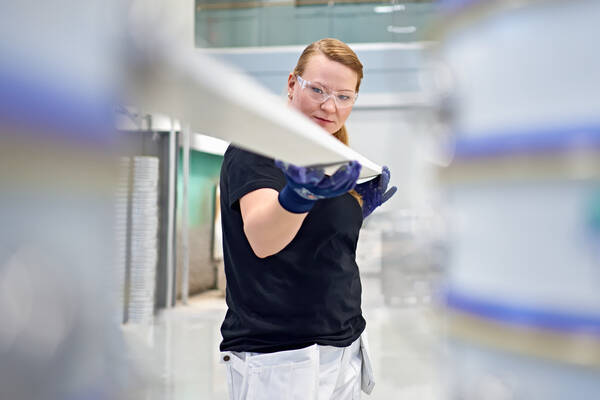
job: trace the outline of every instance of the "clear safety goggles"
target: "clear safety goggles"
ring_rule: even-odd
[[[310,99],[317,103],[322,104],[332,97],[335,103],[338,108],[347,108],[353,106],[359,93],[349,90],[334,91],[328,89],[320,84],[305,80],[300,76],[296,74],[296,79],[300,86]]]

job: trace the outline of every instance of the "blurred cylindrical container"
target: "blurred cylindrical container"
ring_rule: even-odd
[[[53,102],[80,106],[79,99],[66,94],[49,93],[38,87],[27,89],[44,103],[21,109],[23,99],[0,96],[0,102],[11,102],[12,111],[22,112],[25,117],[17,122],[15,113],[0,119],[0,218],[3,227],[0,236],[0,399],[19,399],[117,398],[117,374],[125,371],[126,361],[119,358],[123,350],[117,324],[114,319],[116,279],[113,274],[114,252],[114,185],[112,136],[110,122],[90,121],[85,113],[96,114],[93,107],[54,107]]]
[[[112,120],[113,102],[123,65],[120,55],[123,6],[114,0],[80,2],[69,0],[43,2],[25,1],[3,2],[0,17],[0,36],[11,39],[0,41],[0,279],[0,400],[118,399],[128,371],[118,325],[114,323],[114,240],[115,137]]]
[[[445,370],[449,371],[447,383],[450,395],[446,398],[465,400],[509,400],[542,399],[546,400],[579,399],[589,399],[596,398],[600,389],[597,369],[576,367],[567,363],[553,361],[492,347],[484,347],[471,341],[459,340],[450,340],[447,347],[448,356]]]
[[[450,337],[449,398],[562,399],[569,392],[575,398],[594,398],[600,396],[600,227],[600,95],[600,58],[594,38],[600,37],[600,2],[587,0],[566,1],[539,0],[510,2],[490,1],[445,1],[448,23],[443,29],[437,56],[453,78],[452,91],[447,99],[449,122],[454,138],[452,164],[440,172],[440,180],[447,196],[451,226],[450,249],[443,295]],[[485,398],[471,383],[486,378],[498,393]],[[463,390],[470,387],[474,394],[470,398]],[[530,383],[548,381],[547,387]],[[498,381],[499,370],[506,376]],[[520,373],[508,373],[508,367]]]
[[[449,22],[443,34],[440,56],[450,69],[455,83],[452,96],[455,110],[453,121],[455,132],[462,138],[494,137],[515,134],[521,136],[538,134],[542,132],[570,132],[598,128],[600,104],[597,88],[600,81],[600,57],[595,40],[599,34],[600,1],[592,0],[520,0],[514,1],[466,0],[460,1],[442,1],[441,3],[466,3],[461,9],[457,4],[448,17]]]

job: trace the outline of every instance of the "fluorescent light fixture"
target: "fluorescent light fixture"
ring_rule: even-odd
[[[382,6],[378,6],[374,7],[374,12],[377,13],[390,13],[398,11],[403,11],[406,9],[405,5],[399,4],[395,4],[397,5]]]
[[[401,34],[408,34],[416,32],[417,28],[414,26],[396,26],[390,25],[387,27],[387,31],[392,33]]]

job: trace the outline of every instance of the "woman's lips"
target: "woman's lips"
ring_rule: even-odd
[[[312,117],[319,123],[326,124],[332,123],[334,122],[323,118],[322,118],[315,116]]]

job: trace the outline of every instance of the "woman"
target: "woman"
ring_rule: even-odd
[[[224,256],[227,281],[226,297],[228,310],[221,328],[223,339],[221,344],[222,360],[227,366],[230,399],[354,399],[360,397],[361,381],[363,390],[369,393],[373,385],[363,333],[366,323],[361,312],[361,287],[355,252],[360,228],[365,217],[395,193],[395,187],[386,192],[390,174],[386,167],[380,178],[355,187],[361,165],[351,161],[329,177],[319,170],[288,165],[230,146],[226,152],[220,180]],[[324,39],[311,44],[304,50],[288,80],[288,103],[347,145],[348,139],[344,124],[352,109],[363,76],[362,65],[353,50],[337,39]]]

